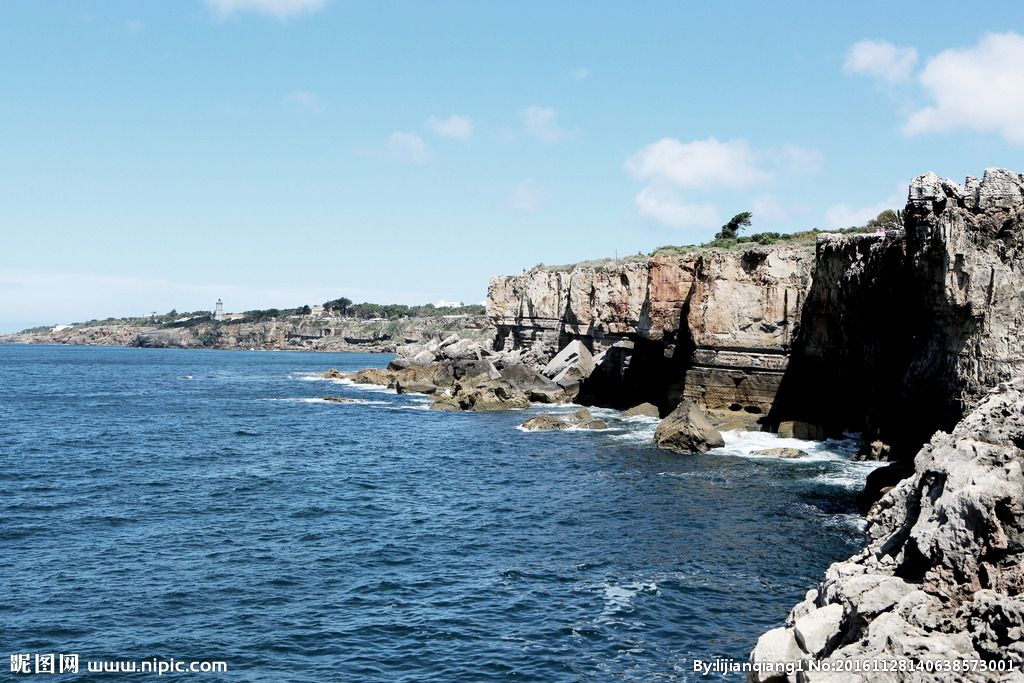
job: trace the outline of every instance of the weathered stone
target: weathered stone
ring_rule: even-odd
[[[721,435],[710,423],[701,411],[691,403],[683,401],[665,418],[659,423],[654,437],[655,443],[659,448],[684,453],[704,453],[711,448],[723,446],[724,442]]]
[[[793,666],[807,657],[797,642],[793,629],[777,628],[767,632],[760,637],[749,659],[750,663],[763,668],[771,666],[789,664]],[[769,671],[753,670],[748,677],[752,683],[780,683],[788,680],[785,669],[780,667],[778,671]]]
[[[397,379],[395,385],[396,392],[400,394],[415,393],[428,394],[432,394],[436,392],[438,388],[434,383],[422,381]]]
[[[557,383],[569,380],[579,380],[584,379],[592,373],[595,367],[592,354],[579,340],[574,340],[568,344],[551,359],[542,371],[544,375],[550,378]]]
[[[823,440],[825,437],[825,432],[822,426],[801,421],[784,421],[779,424],[778,435],[784,438],[795,438],[805,440]]]
[[[799,458],[808,457],[808,453],[800,449],[784,447],[774,448],[753,451],[752,454],[754,455],[774,457],[785,458]]]
[[[346,378],[348,375],[342,372],[335,368],[331,368],[323,374],[323,378],[328,379],[339,379]]]
[[[628,417],[641,416],[659,418],[660,414],[658,407],[650,403],[642,403],[631,408],[623,412],[623,417]]]
[[[799,646],[810,655],[817,657],[831,650],[838,641],[842,631],[841,626],[844,615],[843,606],[836,604],[829,604],[796,619],[793,626],[794,635]]]
[[[554,431],[567,429],[572,426],[570,423],[556,416],[548,414],[542,414],[524,421],[520,426],[529,431]]]

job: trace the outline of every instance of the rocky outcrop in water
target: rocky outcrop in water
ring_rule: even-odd
[[[869,517],[869,545],[860,553],[827,569],[825,580],[791,611],[785,626],[763,635],[752,655],[752,661],[827,659],[864,661],[899,659],[916,662],[964,660],[1013,661],[1019,672],[1024,663],[1024,491],[1024,380],[997,387],[950,433],[937,433],[915,458],[915,475],[899,484],[876,504]],[[859,677],[848,675],[844,680],[929,680],[957,678],[938,675],[874,675]],[[795,681],[835,680],[825,675],[804,673]],[[977,673],[966,680],[1000,680],[998,673]]]

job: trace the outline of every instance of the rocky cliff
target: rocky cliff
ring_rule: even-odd
[[[768,412],[788,362],[788,353],[810,283],[814,257],[811,247],[752,247],[741,251],[697,250],[688,253],[609,262],[602,265],[554,269],[536,268],[522,275],[492,278],[488,292],[488,313],[497,329],[497,350],[521,349],[543,360],[573,340],[581,340],[595,356],[598,368],[583,388],[581,399],[621,407],[649,401],[667,411],[684,396],[706,410],[731,409],[757,414]]]
[[[163,326],[120,322],[63,326],[39,332],[0,336],[0,343],[19,343],[166,348],[203,348],[228,349],[394,352],[399,345],[443,338],[455,333],[466,339],[490,340],[494,333],[486,318],[479,316],[422,316],[388,321],[372,320],[293,317],[255,322],[232,321]]]
[[[949,434],[938,432],[915,457],[915,474],[882,498],[869,515],[869,544],[862,552],[829,568],[822,583],[792,610],[784,626],[762,635],[750,659],[756,663],[802,662],[803,672],[788,679],[808,682],[838,680],[1021,680],[1024,661],[1024,525],[1024,380],[998,386]],[[828,674],[809,672],[809,660],[826,661],[837,671],[856,671],[857,661],[863,666],[899,660],[933,668],[910,672]],[[981,669],[1000,662],[1017,667],[1016,677]],[[978,662],[972,672],[940,668],[972,661]],[[751,680],[787,680],[785,676],[754,673]]]

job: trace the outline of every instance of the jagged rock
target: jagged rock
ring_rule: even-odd
[[[348,376],[347,374],[342,372],[335,368],[331,368],[325,372],[322,377],[326,379],[340,379],[344,378]]]
[[[524,421],[520,426],[529,431],[552,431],[568,429],[572,425],[568,422],[554,415],[548,414],[542,414]]]
[[[396,373],[393,371],[384,370],[373,368],[357,371],[351,378],[354,383],[363,384],[371,384],[385,386],[393,386],[396,378]]]
[[[763,667],[788,662],[796,662],[806,657],[796,640],[793,629],[777,628],[765,633],[758,641],[749,659],[750,663]],[[784,670],[779,672],[771,671],[760,671],[756,669],[750,673],[749,680],[753,683],[780,683],[786,681],[787,677]]]
[[[592,354],[579,340],[573,340],[554,356],[543,369],[542,373],[557,383],[569,381],[579,381],[588,377],[593,371],[595,367]]]
[[[657,427],[654,439],[658,448],[684,453],[703,453],[711,448],[723,446],[724,442],[721,435],[710,423],[702,412],[690,402],[682,401]]]
[[[785,458],[799,458],[808,457],[808,453],[800,449],[784,447],[777,448],[763,449],[751,452],[754,455]]]
[[[589,429],[595,429],[600,430],[608,428],[607,422],[599,418],[595,418],[587,408],[581,408],[568,416],[567,420],[572,425],[580,428]]]
[[[452,396],[441,396],[438,401],[443,406],[436,409],[449,409],[453,402],[462,410],[473,411],[493,411],[523,409],[529,406],[529,401],[524,393],[503,379],[492,379],[482,374],[463,378],[457,381],[452,388]]]
[[[830,604],[812,611],[796,619],[793,625],[793,630],[797,643],[803,651],[813,656],[817,656],[828,649],[834,647],[841,632],[841,626],[844,615],[843,606],[836,604]]]
[[[642,416],[658,418],[660,417],[660,413],[658,407],[650,403],[642,403],[631,408],[623,412],[623,417],[627,417]]]
[[[458,400],[450,396],[438,396],[430,406],[430,410],[457,412],[462,411],[463,409]]]
[[[564,390],[548,378],[535,370],[521,363],[505,365],[500,371],[500,377],[525,392],[530,400],[543,403],[558,403],[565,400],[565,394]]]
[[[501,379],[501,374],[490,360],[485,359],[481,360],[469,359],[465,359],[451,362],[451,367],[456,378],[460,379],[479,376],[485,376],[490,379],[494,380]]]
[[[911,658],[919,661],[949,659],[1007,659],[1024,666],[1024,601],[1020,598],[1024,577],[1024,381],[1000,384],[948,434],[939,431],[915,457],[915,473],[884,495],[869,515],[869,546],[851,559],[830,566],[813,599],[819,609],[842,609],[842,622],[816,633],[814,644],[827,643],[815,657],[837,659]],[[797,640],[796,627],[807,615],[806,601],[797,606],[784,630]],[[784,639],[777,628],[762,636],[755,653]],[[998,680],[997,673],[979,674],[976,680]]]

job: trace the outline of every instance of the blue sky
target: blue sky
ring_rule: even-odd
[[[960,180],[995,165],[1024,171],[1024,12],[1014,3],[990,3],[972,10],[961,3],[859,3],[361,2],[338,0],[136,0],[116,2],[5,0],[0,10],[0,330],[151,311],[207,309],[221,296],[228,310],[309,304],[344,295],[356,300],[410,303],[483,300],[490,275],[519,272],[539,262],[561,263],[707,240],[734,212],[753,210],[755,231],[850,225],[904,201],[907,180],[928,170]]]

